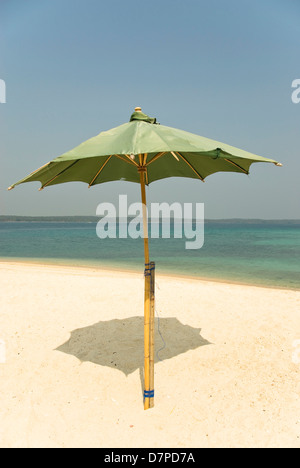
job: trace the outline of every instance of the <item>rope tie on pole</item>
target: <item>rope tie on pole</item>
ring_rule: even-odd
[[[147,398],[154,398],[154,390],[144,390],[144,399]]]
[[[155,270],[155,265],[151,264],[152,263],[149,263],[145,264],[145,267],[144,276],[151,276],[151,271]]]

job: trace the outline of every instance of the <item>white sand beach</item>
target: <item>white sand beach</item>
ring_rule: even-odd
[[[300,291],[282,290],[166,276],[157,274],[156,306],[158,317],[156,324],[155,407],[144,412],[142,394],[143,338],[143,270],[140,274],[94,269],[6,262],[0,262],[0,338],[2,359],[0,363],[0,447],[19,448],[56,447],[60,448],[93,447],[117,448],[268,447],[300,447],[300,350],[296,343],[300,338]]]

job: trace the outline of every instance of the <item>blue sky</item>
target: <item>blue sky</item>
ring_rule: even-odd
[[[117,202],[119,193],[128,194],[130,203],[140,198],[139,185],[122,182],[99,185],[90,190],[81,182],[52,187],[38,193],[39,183],[25,184],[8,193],[7,187],[50,160],[100,132],[127,122],[135,106],[141,106],[143,111],[163,124],[206,136],[282,162],[283,168],[261,164],[252,165],[250,176],[220,173],[208,177],[205,184],[189,179],[169,179],[151,184],[147,191],[148,201],[204,202],[206,218],[233,218],[300,219],[299,189],[300,158],[299,131],[300,105],[291,102],[292,81],[300,77],[299,56],[299,41],[300,2],[296,0],[151,0],[109,0],[0,0],[0,79],[5,80],[7,89],[6,104],[0,104],[0,214],[37,215],[95,215],[98,203],[105,201]]]

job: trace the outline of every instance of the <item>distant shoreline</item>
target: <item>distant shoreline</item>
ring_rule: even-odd
[[[25,267],[34,267],[39,266],[54,271],[64,270],[67,271],[90,272],[104,274],[106,273],[131,275],[141,277],[141,271],[143,275],[142,264],[139,268],[136,264],[131,268],[120,265],[105,263],[100,264],[76,261],[77,260],[63,259],[31,258],[10,258],[0,257],[0,269],[5,266],[12,267],[24,266]],[[208,283],[224,284],[236,286],[268,289],[286,291],[300,291],[300,288],[260,282],[254,282],[244,279],[234,279],[226,277],[216,276],[204,276],[196,274],[177,272],[175,273],[167,269],[157,269],[157,274],[162,278],[172,278],[181,281],[188,281],[193,282],[198,281]]]
[[[0,215],[0,222],[49,222],[76,223],[97,223],[101,217],[93,216],[29,216],[7,215]],[[257,224],[271,224],[278,225],[282,224],[289,225],[300,225],[300,219],[269,219],[257,219],[231,218],[229,219],[206,219],[204,223],[213,224]],[[135,219],[128,217],[128,220]],[[118,220],[122,222],[122,219]]]

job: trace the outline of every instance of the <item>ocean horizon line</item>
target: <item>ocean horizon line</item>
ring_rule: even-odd
[[[58,215],[37,216],[15,215],[0,215],[0,222],[58,222],[71,223],[98,222],[101,216],[77,215]],[[254,218],[210,218],[203,220],[207,223],[240,224],[281,224],[300,225],[300,219],[286,218],[288,219],[276,219]],[[126,221],[126,218],[121,218],[117,217],[118,222]],[[183,221],[180,219],[171,217],[171,221]],[[136,218],[133,216],[128,216],[127,221],[129,221]],[[155,219],[155,221],[164,221],[164,217],[159,219]],[[148,220],[151,220],[150,215]],[[192,221],[196,221],[194,218]]]

